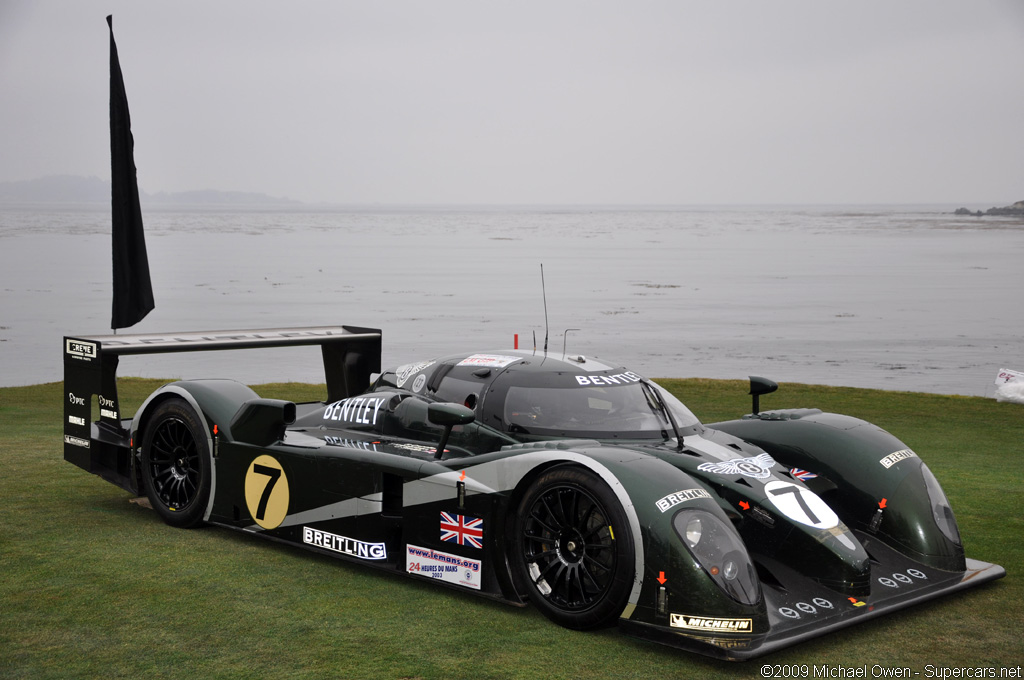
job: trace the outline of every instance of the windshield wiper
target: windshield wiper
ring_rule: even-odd
[[[649,381],[645,379],[641,381],[641,385],[649,404],[656,413],[660,411],[663,416],[670,424],[677,440],[678,450],[683,450],[684,446],[682,437],[674,417],[671,411],[660,395],[657,388]]]

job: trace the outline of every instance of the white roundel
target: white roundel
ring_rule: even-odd
[[[794,521],[820,529],[827,530],[839,525],[839,518],[829,506],[813,492],[801,486],[787,482],[774,480],[765,484],[764,488],[768,498],[780,513]]]

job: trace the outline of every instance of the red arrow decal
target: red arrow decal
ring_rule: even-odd
[[[886,508],[887,504],[887,500],[888,499],[884,498],[878,504],[880,509],[882,509]]]
[[[744,510],[749,510],[750,506],[748,502],[744,501],[739,501],[739,506]]]
[[[663,585],[666,583],[667,579],[664,575],[664,571],[660,571],[659,573],[659,577],[657,579],[659,583]]]
[[[466,475],[465,470],[462,470],[459,479],[460,481],[464,481],[466,477]]]

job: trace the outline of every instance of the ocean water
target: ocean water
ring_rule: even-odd
[[[157,309],[125,334],[345,324],[382,328],[385,367],[457,352],[510,349],[517,333],[521,347],[543,349],[546,335],[549,353],[581,354],[625,366],[650,377],[697,377],[741,379],[758,374],[779,381],[988,396],[999,368],[1024,369],[1024,219],[954,216],[953,206],[615,207],[339,209],[148,209],[143,207]],[[109,334],[111,295],[109,211],[93,207],[4,206],[0,212],[0,386],[62,380],[60,344],[64,335]],[[322,381],[317,347],[124,357],[120,374],[154,377],[227,377],[249,382],[280,380]],[[542,293],[541,264],[546,291],[547,321]]]

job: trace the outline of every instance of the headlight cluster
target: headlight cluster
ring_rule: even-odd
[[[940,530],[947,538],[957,545],[962,545],[956,521],[949,503],[946,497],[933,473],[922,462],[921,470],[932,510],[933,519]]]
[[[685,510],[678,513],[673,520],[674,529],[691,553],[719,587],[733,599],[747,605],[756,604],[760,598],[760,589],[755,569],[738,535],[725,523],[710,513],[700,510]]]

